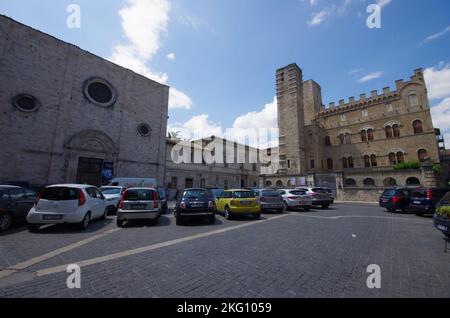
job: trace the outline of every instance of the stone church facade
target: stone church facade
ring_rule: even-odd
[[[392,91],[389,87],[384,88],[380,95],[375,89],[369,97],[362,93],[358,99],[350,97],[348,101],[341,100],[338,104],[331,103],[326,108],[322,103],[321,87],[313,80],[304,81],[301,69],[294,63],[278,70],[276,76],[278,105],[279,139],[279,170],[275,174],[263,175],[265,186],[290,187],[303,185],[326,186],[334,190],[340,200],[355,199],[376,201],[383,188],[392,186],[439,185],[439,176],[432,171],[439,164],[445,151],[444,141],[439,130],[433,127],[423,70],[417,68],[409,81],[399,80],[395,82],[396,89]],[[398,163],[417,161],[421,163],[420,169],[393,169]]]
[[[61,183],[86,183],[100,185],[112,177],[155,177],[162,184],[164,180],[169,87],[148,79],[74,46],[0,15],[0,182],[20,182],[38,185]]]

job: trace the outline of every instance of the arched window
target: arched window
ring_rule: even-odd
[[[345,136],[344,134],[340,134],[338,138],[341,146],[342,145],[345,143]]]
[[[423,125],[421,120],[417,120],[413,122],[413,126],[414,134],[419,134],[423,133]]]
[[[403,163],[404,161],[404,153],[402,152],[397,152],[397,162],[399,163]]]
[[[391,165],[396,165],[397,163],[397,158],[395,153],[389,153],[389,160]]]
[[[372,155],[371,158],[371,163],[372,167],[377,167],[377,157],[376,155]]]
[[[333,170],[334,167],[333,162],[333,161],[330,157],[327,161],[327,169],[329,170]]]
[[[416,91],[411,91],[409,94],[409,102],[411,107],[417,106],[419,105]]]
[[[400,138],[401,134],[400,133],[400,129],[399,125],[395,124],[392,126],[394,137],[395,138]]]
[[[272,188],[272,182],[271,181],[267,181],[266,183],[266,187],[270,188],[271,186]]]
[[[366,178],[363,183],[365,185],[363,186],[370,187],[375,187],[376,185],[376,183],[374,179],[370,178]]]
[[[364,155],[364,163],[366,168],[370,168],[371,167],[371,163],[370,156],[366,155],[365,157]]]
[[[348,160],[345,156],[343,159],[342,157],[342,161],[343,169],[348,169]]]
[[[327,146],[331,146],[331,140],[330,136],[326,136],[325,139],[325,145]]]
[[[385,187],[392,187],[397,186],[397,181],[393,178],[386,178],[383,183]]]
[[[409,186],[419,186],[420,184],[420,180],[418,178],[414,177],[411,177],[406,180],[406,185]]]
[[[418,157],[419,161],[423,162],[428,156],[428,154],[426,150],[424,149],[420,149],[418,152]]]
[[[368,137],[369,142],[370,141],[373,141],[374,139],[374,133],[373,129],[368,129],[367,133]]]
[[[351,144],[351,135],[350,133],[346,133],[345,136],[345,143],[347,144]]]
[[[283,187],[283,182],[280,180],[276,182],[276,186],[279,187]]]
[[[366,130],[362,130],[361,133],[361,138],[362,142],[367,142],[368,140],[367,132]]]
[[[394,135],[393,136],[393,131],[391,126],[387,126],[385,127],[386,137],[388,139],[392,139]]]
[[[356,187],[357,185],[355,180],[350,178],[351,179],[346,179],[345,182],[345,186],[348,187]]]
[[[348,160],[348,166],[351,170],[352,169],[354,168],[354,164],[353,157],[349,157]]]

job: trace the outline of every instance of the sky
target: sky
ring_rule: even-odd
[[[276,69],[295,62],[303,71],[304,80],[313,79],[321,85],[324,105],[376,90],[380,91],[388,85],[394,90],[396,80],[403,78],[407,81],[416,68],[424,67],[434,124],[444,131],[448,148],[450,148],[450,0],[162,0],[0,0],[0,13],[57,37],[171,87],[169,107],[169,131],[194,131],[203,135],[223,135],[228,128],[275,128],[277,124],[275,81]],[[370,4],[378,4],[381,9],[381,28],[369,28],[366,23],[370,13],[366,11]],[[70,4],[76,4],[80,10],[80,28],[68,28],[67,19],[73,17]]]

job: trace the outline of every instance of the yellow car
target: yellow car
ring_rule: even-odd
[[[222,214],[228,219],[232,219],[236,215],[253,215],[255,219],[259,219],[261,215],[261,209],[258,203],[254,192],[247,190],[226,190],[215,200],[217,212]]]

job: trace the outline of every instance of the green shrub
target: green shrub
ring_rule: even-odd
[[[416,170],[420,169],[421,165],[419,161],[405,161],[407,162],[400,163],[394,166],[394,170]]]
[[[441,165],[439,164],[434,164],[432,170],[433,168],[433,172],[436,174],[440,174],[442,172],[441,169]]]
[[[436,212],[439,215],[445,217],[450,217],[450,206],[442,206],[438,208]]]

